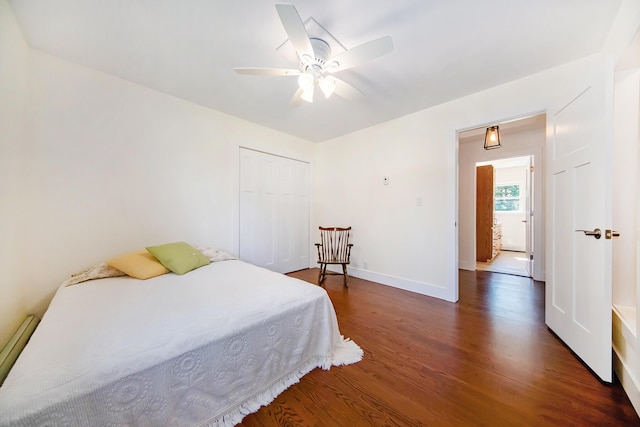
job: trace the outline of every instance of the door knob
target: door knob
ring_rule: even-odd
[[[599,228],[595,228],[593,231],[585,230],[574,230],[577,232],[582,232],[587,236],[592,236],[596,238],[596,239],[600,239],[602,235],[602,233],[600,229]]]

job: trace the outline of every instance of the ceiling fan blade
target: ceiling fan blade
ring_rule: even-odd
[[[283,76],[296,76],[300,74],[300,70],[296,69],[290,69],[268,68],[234,68],[237,74],[256,75]]]
[[[373,40],[348,50],[331,58],[331,61],[336,61],[338,64],[337,68],[329,69],[329,71],[334,72],[350,68],[365,62],[369,61],[385,54],[393,50],[393,42],[390,36],[386,36],[379,39]]]
[[[338,78],[334,78],[335,80],[335,88],[334,93],[348,100],[356,100],[364,98],[365,95],[359,90],[353,86]]]
[[[302,101],[303,101],[301,97],[303,90],[304,89],[298,88],[296,92],[294,94],[291,100],[290,104],[290,108],[295,108],[301,105]]]
[[[313,49],[303,22],[300,17],[294,5],[290,4],[276,4],[276,8],[283,26],[294,48],[300,57],[304,55],[309,55],[312,59],[314,56]]]

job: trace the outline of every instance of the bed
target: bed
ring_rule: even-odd
[[[182,275],[168,273],[144,281],[127,276],[101,278],[59,288],[42,320],[0,389],[0,426],[85,426],[89,425],[188,426],[230,426],[239,423],[245,415],[256,411],[314,368],[328,369],[332,366],[355,363],[362,358],[362,350],[352,341],[341,336],[332,304],[325,290],[317,286],[233,259],[208,264]]]

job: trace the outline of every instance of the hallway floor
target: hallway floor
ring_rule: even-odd
[[[502,250],[492,262],[476,262],[476,269],[480,271],[488,271],[509,274],[526,277],[531,277],[531,276],[527,268],[528,264],[525,252],[506,251]]]

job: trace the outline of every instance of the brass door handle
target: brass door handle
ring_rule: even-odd
[[[599,228],[595,228],[593,231],[585,230],[574,230],[577,232],[582,232],[587,236],[592,236],[596,238],[596,239],[600,239],[602,235],[602,233],[600,229]]]

